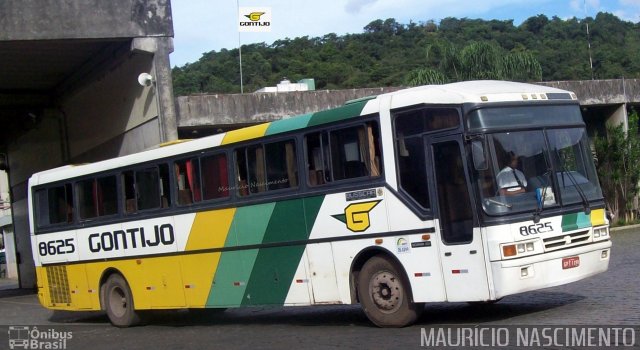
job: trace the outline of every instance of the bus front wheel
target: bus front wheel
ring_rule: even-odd
[[[127,327],[139,324],[141,319],[138,313],[134,308],[133,297],[127,282],[120,274],[115,273],[108,277],[104,289],[104,304],[109,319],[114,326],[121,327]]]
[[[362,268],[358,276],[358,297],[364,311],[368,318],[376,325],[380,327],[403,327],[414,323],[420,315],[425,306],[414,303],[409,295],[408,284],[394,263],[387,257],[378,255],[369,259]]]

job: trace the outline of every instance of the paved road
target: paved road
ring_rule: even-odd
[[[226,349],[249,348],[350,348],[355,349],[374,348],[420,348],[423,329],[450,327],[480,327],[524,325],[603,325],[635,327],[635,348],[640,344],[640,256],[640,229],[613,233],[614,244],[610,269],[607,273],[573,284],[507,297],[495,305],[469,305],[465,303],[445,304],[430,304],[417,324],[403,329],[381,329],[372,327],[358,306],[338,306],[283,308],[258,308],[236,309],[218,313],[192,314],[186,311],[157,313],[150,325],[127,329],[118,329],[110,326],[105,315],[100,313],[51,312],[41,307],[33,293],[0,291],[0,349],[8,348],[8,326],[29,325],[32,331],[35,324],[40,332],[57,331],[52,336],[61,338],[68,331],[72,338],[58,344],[69,349],[179,349],[222,348]]]

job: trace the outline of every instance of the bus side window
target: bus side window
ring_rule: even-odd
[[[137,209],[140,210],[154,209],[160,207],[160,185],[158,168],[154,167],[136,171],[135,178],[137,201]]]
[[[247,163],[246,148],[241,148],[234,151],[236,160],[235,166],[235,170],[237,185],[238,194],[241,196],[245,196],[249,195],[249,187],[247,167]]]
[[[112,215],[117,214],[117,189],[115,176],[107,176],[102,178],[85,180],[76,183],[76,193],[78,197],[78,210],[80,219],[89,219],[101,216]]]
[[[380,161],[377,136],[377,129],[373,123],[338,130],[331,132],[330,138],[331,148],[332,172],[334,180],[338,180],[345,179],[368,176],[376,177],[380,175]]]
[[[306,136],[307,164],[309,176],[309,184],[313,186],[322,184],[332,181],[329,168],[329,163],[328,132],[316,132],[318,133],[313,133]]]
[[[229,196],[229,188],[227,162],[226,154],[216,154],[216,155],[201,157],[202,179],[203,199],[206,200],[225,198]]]
[[[129,214],[137,212],[136,203],[136,194],[134,178],[134,171],[126,171],[122,173],[121,179],[122,177],[123,194],[125,213]]]
[[[161,207],[166,208],[170,207],[171,199],[170,181],[169,172],[169,166],[166,164],[160,164],[158,168],[159,168],[159,172],[160,178],[159,177],[160,184],[159,182],[161,201]]]
[[[362,177],[376,177],[381,175],[380,153],[377,124],[372,122],[365,125],[360,125],[327,132],[320,132],[307,135],[306,140],[307,157],[310,185],[318,185],[335,180],[339,180]]]
[[[267,172],[266,176],[267,190],[274,190],[288,188],[293,188],[298,186],[297,167],[295,149],[295,143],[292,141],[284,141],[266,144],[264,147],[265,149]]]
[[[200,167],[198,158],[190,158],[188,159],[180,160],[175,162],[174,166],[176,174],[177,186],[177,192],[178,194],[177,199],[178,205],[189,205],[195,202],[199,202],[201,200],[200,185]]]
[[[63,223],[71,223],[74,219],[72,188],[71,184],[65,184],[63,185],[39,190],[35,192],[36,200],[37,223],[39,227],[45,227],[49,225]]]

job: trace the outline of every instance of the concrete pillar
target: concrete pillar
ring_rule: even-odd
[[[158,45],[157,50],[154,56],[154,66],[156,81],[157,96],[159,108],[160,138],[161,142],[175,141],[178,137],[176,113],[173,94],[171,69],[169,55],[173,50],[173,38],[157,38]]]
[[[621,104],[617,106],[617,107],[610,116],[607,117],[606,121],[606,125],[611,126],[615,126],[623,124],[623,130],[626,132],[628,129],[628,124],[627,111],[626,104]]]

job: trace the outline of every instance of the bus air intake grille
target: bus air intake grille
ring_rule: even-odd
[[[568,248],[590,242],[592,241],[591,237],[590,230],[585,230],[583,231],[575,232],[553,237],[546,238],[542,241],[544,241],[545,251],[553,251]]]
[[[66,266],[53,266],[46,268],[49,288],[49,293],[52,305],[61,304],[70,304],[71,301]]]

